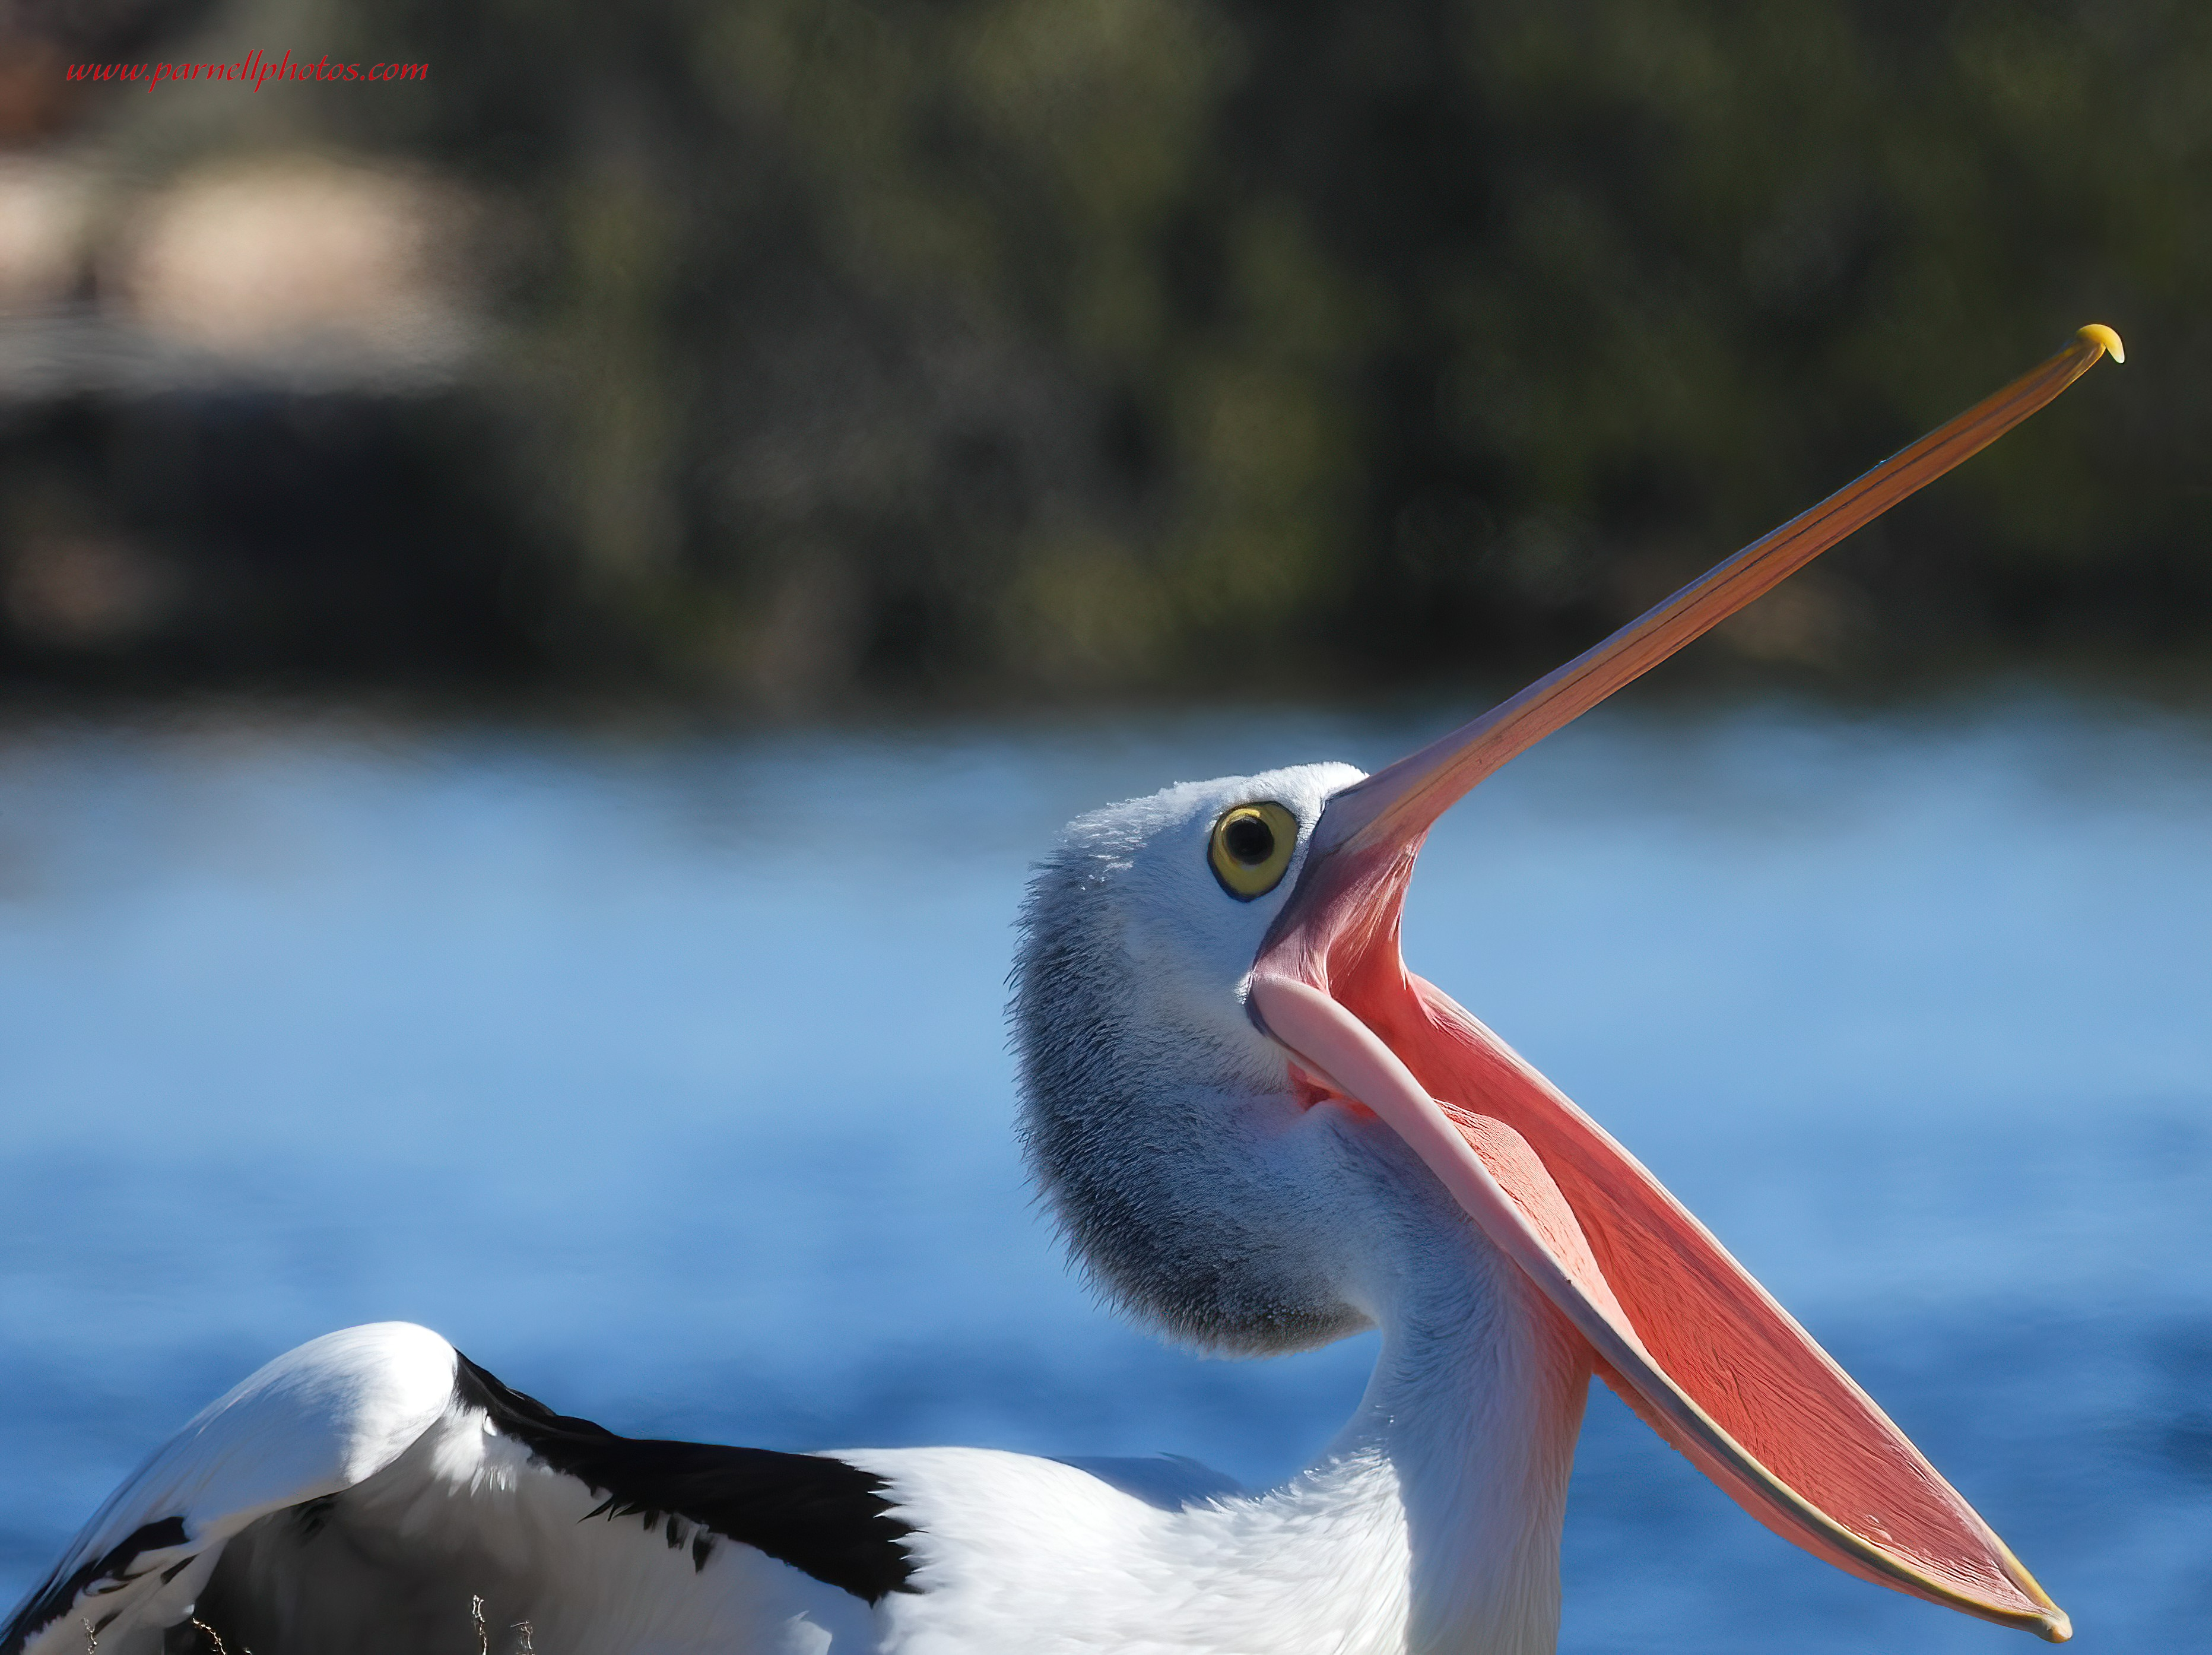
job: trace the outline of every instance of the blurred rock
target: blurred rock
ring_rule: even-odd
[[[0,316],[56,306],[77,294],[88,275],[88,186],[82,170],[49,158],[0,156]]]
[[[185,175],[131,210],[128,236],[106,257],[103,288],[118,295],[125,314],[150,332],[234,362],[306,367],[337,380],[437,380],[450,377],[466,356],[473,333],[459,287],[467,210],[455,189],[389,170],[343,165],[307,155],[276,154],[232,161]]]

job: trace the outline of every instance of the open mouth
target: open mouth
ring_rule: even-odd
[[[1370,1110],[1414,1148],[1482,1233],[1522,1269],[1589,1344],[1600,1374],[1643,1418],[1762,1523],[1793,1542],[1859,1577],[2059,1642],[2071,1635],[2069,1621],[1983,1520],[1845,1372],[1644,1167],[1491,1031],[1402,964],[1397,939],[1406,886],[1426,831],[1451,805],[1502,764],[1667,658],[1892,505],[1994,441],[2122,344],[2110,329],[2092,325],[2045,363],[1727,561],[1577,659],[1453,733],[1331,798],[1316,826],[1301,874],[1255,959],[1248,1001],[1255,1019],[1315,1078]]]

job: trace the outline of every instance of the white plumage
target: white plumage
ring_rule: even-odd
[[[742,1545],[718,1545],[702,1566],[637,1520],[587,1521],[598,1501],[584,1484],[545,1465],[457,1392],[457,1353],[434,1333],[407,1323],[380,1323],[326,1335],[271,1362],[193,1421],[118,1492],[56,1570],[58,1582],[84,1575],[45,1627],[15,1627],[32,1655],[185,1649],[314,1650],[330,1655],[526,1650],[809,1651],[870,1647],[870,1610],[861,1600]],[[203,1604],[219,1563],[225,1577],[216,1603]]]

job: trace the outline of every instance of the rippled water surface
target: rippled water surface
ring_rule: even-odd
[[[1071,1454],[1176,1451],[1257,1479],[1291,1469],[1352,1407],[1371,1351],[1365,1340],[1290,1362],[1204,1362],[1162,1349],[1092,1305],[1029,1202],[1012,1141],[1002,983],[1024,867],[1070,814],[1176,780],[1331,756],[1375,765],[1451,721],[1436,708],[1360,718],[1293,713],[713,740],[388,730],[324,720],[16,729],[0,748],[0,1598],[20,1592],[118,1476],[204,1402],[276,1351],[332,1326],[392,1317],[428,1322],[514,1384],[622,1430],[803,1447],[952,1440]],[[1869,1386],[2073,1611],[2084,1652],[2212,1646],[2212,734],[2194,717],[2025,693],[1930,714],[1854,716],[1789,705],[1595,716],[1508,768],[1436,833],[1409,905],[1407,957],[1518,1046],[1644,1157]],[[1759,1530],[1601,1392],[1594,1401],[1569,1518],[1566,1647],[1577,1652],[2026,1649],[2008,1634],[1849,1580]]]

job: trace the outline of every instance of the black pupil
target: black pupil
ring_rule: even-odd
[[[1225,848],[1236,861],[1248,866],[1256,866],[1267,861],[1275,851],[1275,837],[1273,831],[1262,818],[1254,814],[1236,817],[1224,827],[1223,838]]]

